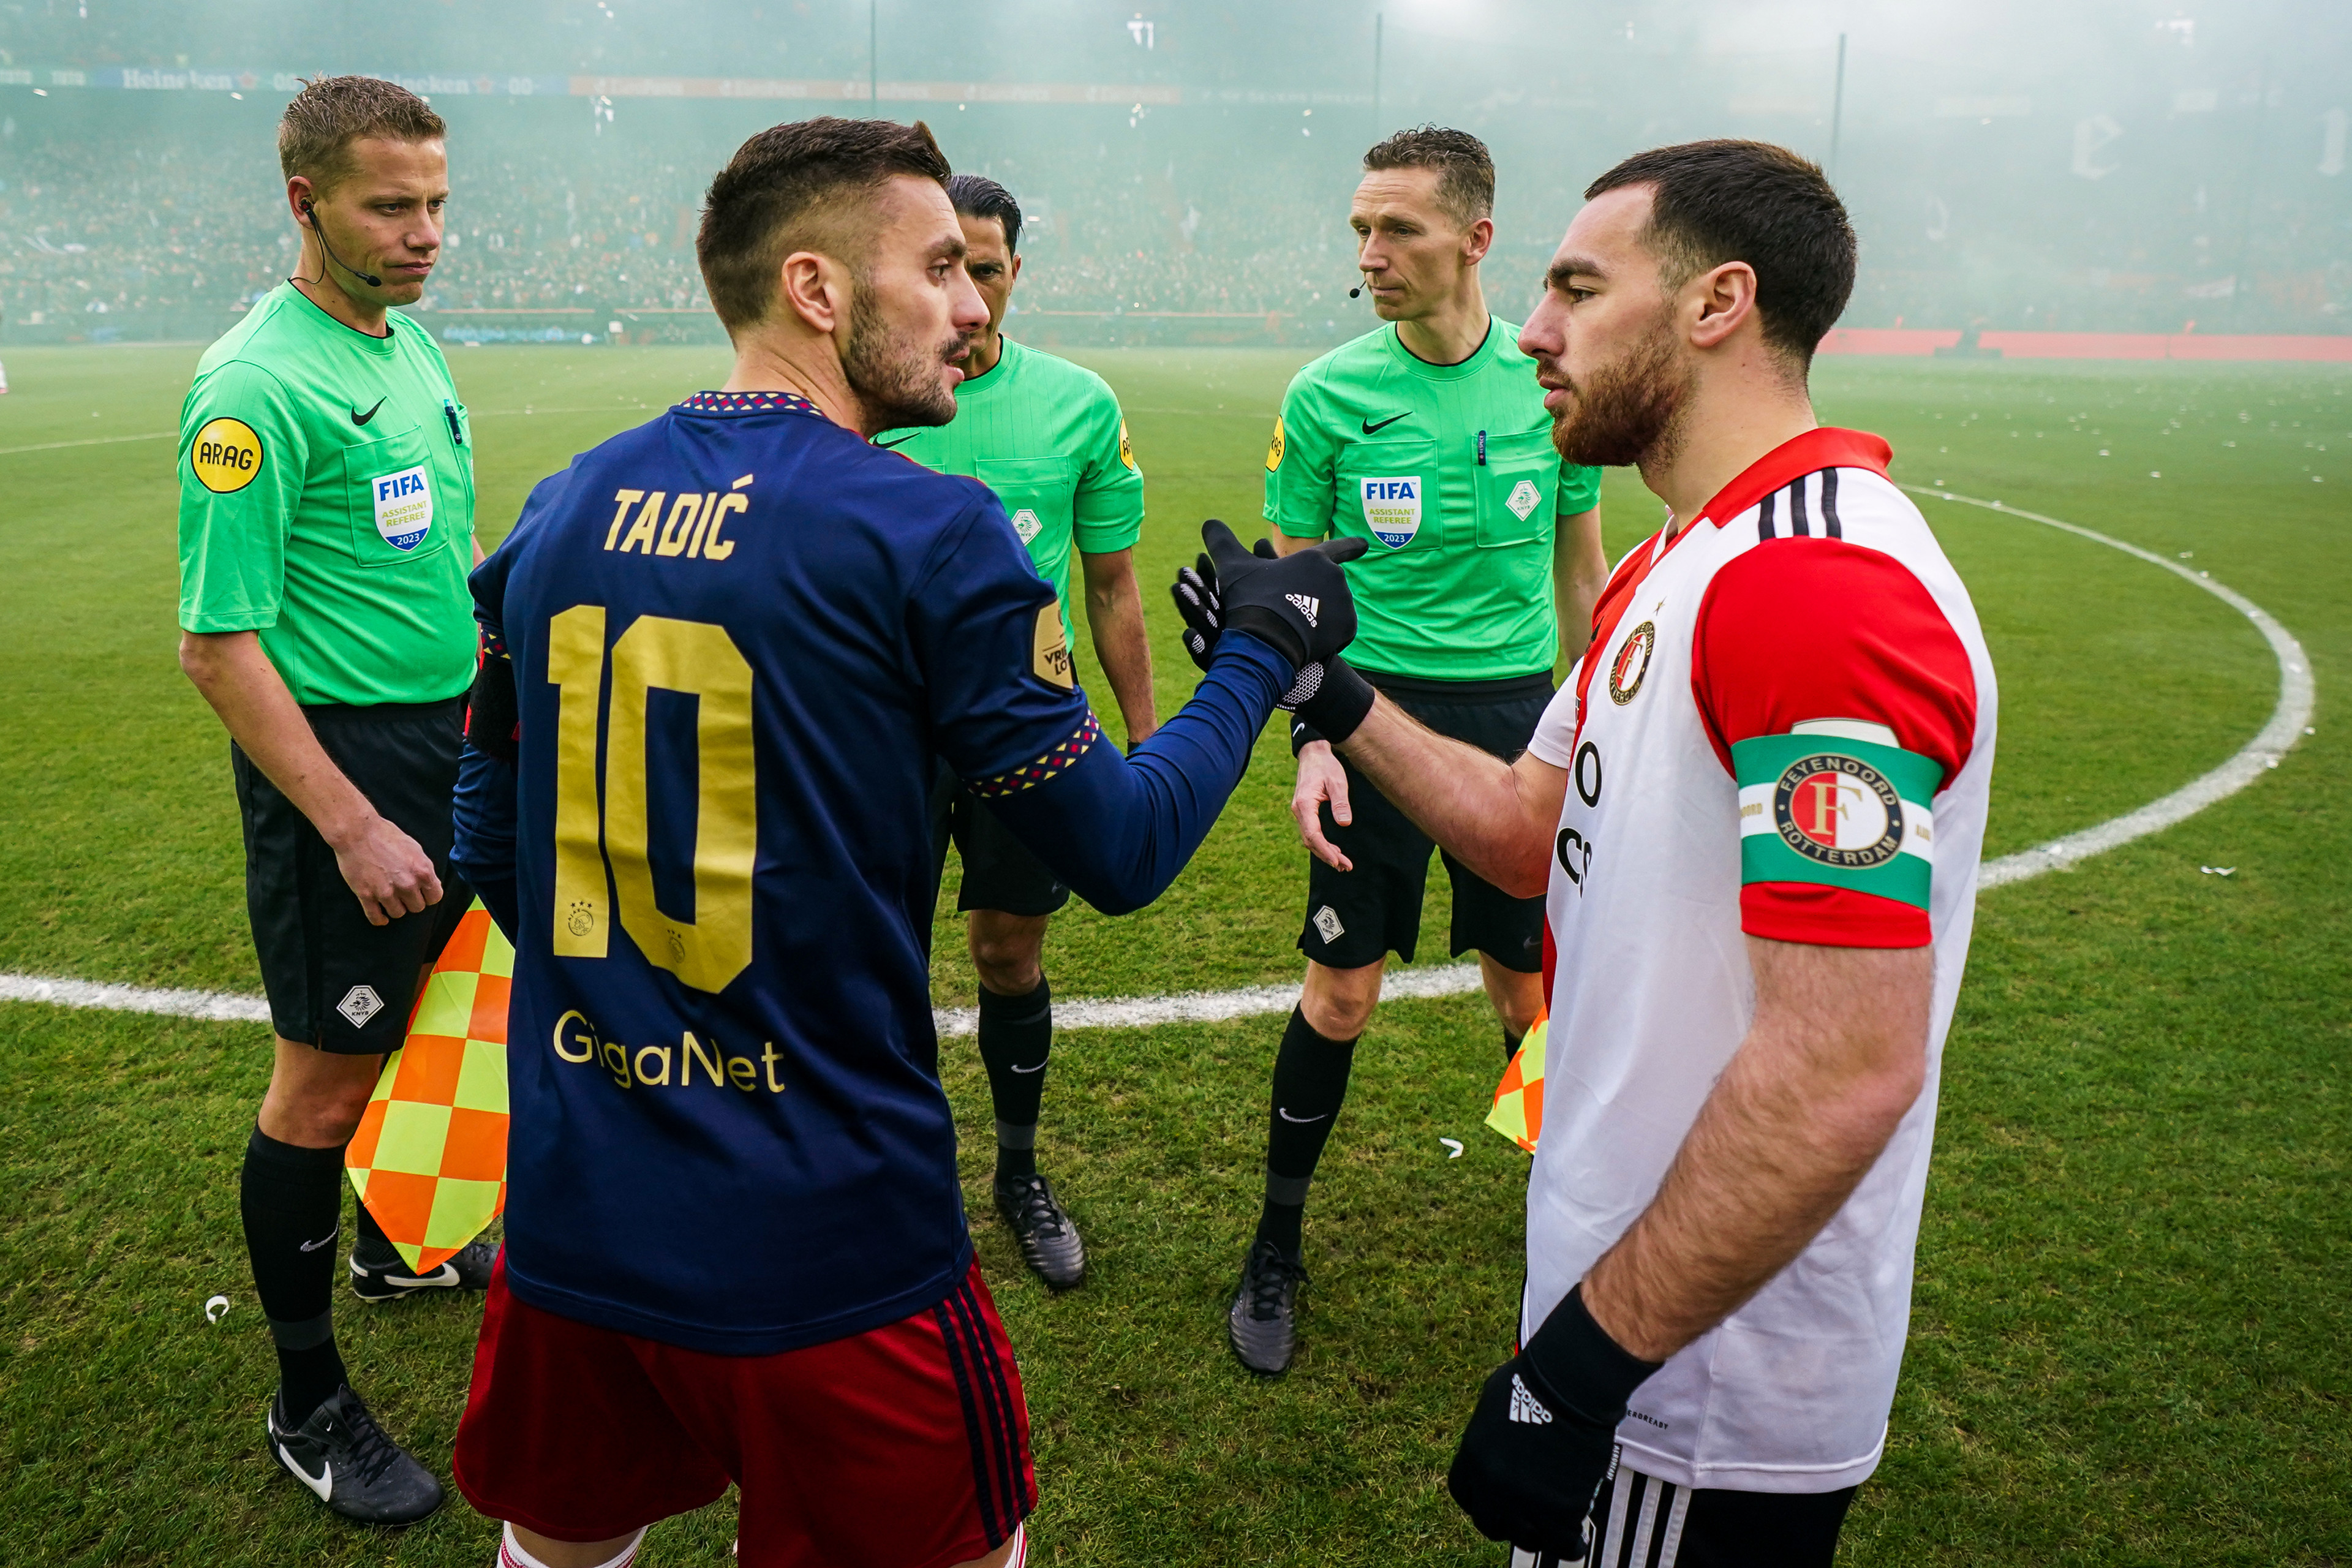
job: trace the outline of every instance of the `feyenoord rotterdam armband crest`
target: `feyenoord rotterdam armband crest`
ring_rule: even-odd
[[[1763,882],[1800,883],[1848,889],[1927,909],[1932,865],[1932,799],[1942,773],[1937,762],[1890,744],[1825,732],[1798,732],[1736,742],[1731,749],[1738,784],[1743,885]]]

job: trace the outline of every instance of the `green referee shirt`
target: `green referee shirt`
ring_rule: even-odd
[[[1304,540],[1349,534],[1371,541],[1367,554],[1347,566],[1360,626],[1347,658],[1365,669],[1419,679],[1477,680],[1550,671],[1559,647],[1551,570],[1557,519],[1590,510],[1597,502],[1600,470],[1563,464],[1550,442],[1551,423],[1530,360],[1516,347],[1517,326],[1492,320],[1484,343],[1460,364],[1433,365],[1406,350],[1391,324],[1345,344],[1303,368],[1290,383],[1265,459],[1265,517],[1287,535]]]
[[[474,478],[465,416],[441,351],[424,330],[396,312],[387,313],[389,335],[380,340],[340,323],[289,284],[273,290],[204,355],[182,412],[179,453],[180,626],[195,634],[257,630],[262,648],[299,703],[366,704],[434,702],[463,693],[473,678],[477,640],[467,579],[473,564]]]
[[[1065,637],[1073,637],[1068,613],[1071,551],[1105,554],[1132,547],[1139,538],[1143,518],[1143,484],[1116,395],[1097,374],[1060,357],[1003,339],[1001,358],[989,371],[956,387],[957,416],[947,426],[881,433],[875,440],[939,471],[977,479],[996,494],[1039,573],[1061,599]]]

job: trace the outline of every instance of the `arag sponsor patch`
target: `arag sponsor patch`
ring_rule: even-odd
[[[266,458],[257,434],[241,420],[222,416],[209,421],[200,428],[189,452],[192,469],[199,482],[215,494],[229,494],[244,489],[261,472]]]
[[[377,477],[370,481],[375,526],[381,537],[394,549],[405,552],[415,549],[430,532],[435,510],[427,467],[421,465]]]
[[[1359,479],[1360,500],[1366,529],[1374,539],[1390,549],[1402,548],[1415,537],[1423,521],[1423,484],[1421,476],[1369,477]]]

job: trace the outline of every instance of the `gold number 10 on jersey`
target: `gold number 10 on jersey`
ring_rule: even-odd
[[[613,645],[610,662],[613,689],[604,746],[605,800],[598,800],[599,700],[605,672],[604,606],[578,605],[552,616],[549,629],[548,681],[557,687],[552,951],[557,957],[604,958],[608,943],[607,864],[622,924],[648,962],[698,990],[717,994],[750,965],[751,952],[751,882],[756,847],[756,787],[750,668],[723,626],[646,615],[635,620]],[[658,909],[650,863],[646,722],[649,691],[656,688],[697,697],[698,796],[693,837],[693,921],[678,920]]]

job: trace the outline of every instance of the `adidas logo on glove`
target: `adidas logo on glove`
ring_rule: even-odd
[[[1320,602],[1318,597],[1297,594],[1286,594],[1285,598],[1301,612],[1311,627],[1318,625],[1317,618]]]
[[[1550,1424],[1554,1418],[1552,1413],[1532,1394],[1519,1376],[1513,1373],[1508,1417],[1511,1422],[1535,1425]]]

